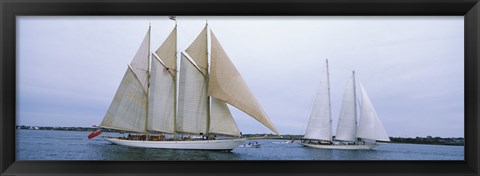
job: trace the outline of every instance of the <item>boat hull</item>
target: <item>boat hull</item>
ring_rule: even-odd
[[[245,142],[246,138],[232,139],[210,140],[204,140],[182,141],[148,141],[132,140],[128,140],[111,137],[103,137],[103,139],[113,144],[121,145],[126,146],[132,147],[147,148],[151,148],[174,149],[180,149],[203,150],[232,150],[237,147],[241,145]]]
[[[351,150],[370,150],[376,147],[378,145],[376,144],[364,144],[346,145],[341,144],[323,145],[313,144],[299,143],[302,145],[308,147],[324,149],[334,149]]]

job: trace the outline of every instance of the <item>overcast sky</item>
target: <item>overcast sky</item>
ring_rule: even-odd
[[[206,20],[234,64],[267,114],[281,134],[304,134],[319,85],[321,71],[324,67],[325,59],[329,59],[333,126],[335,132],[344,91],[352,70],[356,70],[357,79],[362,82],[389,136],[410,137],[421,136],[464,137],[464,27],[463,16],[448,17],[444,16],[434,17],[186,17],[178,16],[178,50],[183,51],[203,28]],[[127,67],[147,32],[149,23],[152,27],[151,50],[156,50],[176,24],[167,17],[17,17],[17,125],[59,126],[90,126],[101,122],[112,100]],[[271,133],[268,129],[238,109],[229,107],[242,133]]]

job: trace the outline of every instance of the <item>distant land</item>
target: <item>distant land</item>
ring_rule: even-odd
[[[405,137],[390,137],[391,143],[400,143],[421,144],[447,145],[464,146],[465,139],[462,137],[451,137],[447,138],[427,136],[428,137],[417,137],[413,138]],[[33,126],[17,125],[16,128],[18,130],[46,130],[69,131],[94,131],[98,129],[98,127],[57,127],[37,126]],[[292,135],[288,134],[284,135],[262,134],[243,134],[244,137],[251,139],[276,139],[293,140],[291,139],[300,140],[304,135]],[[102,129],[103,132],[122,132],[116,130],[106,129]]]

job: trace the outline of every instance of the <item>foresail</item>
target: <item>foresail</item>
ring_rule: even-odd
[[[351,77],[353,78],[349,81],[345,90],[341,109],[340,114],[339,120],[335,137],[336,140],[351,141],[355,141],[356,139],[356,103],[354,77]]]
[[[179,82],[178,113],[176,122],[177,132],[193,133],[197,134],[202,133],[206,134],[207,122],[207,83],[206,78],[188,59],[183,53],[181,54]]]
[[[185,50],[199,68],[203,75],[207,75],[208,71],[208,61],[207,40],[207,26],[205,26],[205,27],[191,45]]]
[[[364,89],[362,84],[360,82],[361,94],[360,113],[360,117],[359,124],[357,132],[357,137],[362,138],[376,140],[381,141],[385,141],[389,142],[390,140],[382,124],[379,119],[377,114],[365,90]]]
[[[166,68],[168,68],[168,72],[174,76],[176,76],[177,60],[176,52],[177,50],[177,28],[176,26],[160,47],[156,50],[156,54],[158,55],[165,65]]]
[[[134,73],[138,78],[145,92],[147,92],[148,77],[147,70],[148,72],[149,52],[150,28],[144,38],[144,39],[136,53],[130,65],[133,70]]]
[[[330,99],[328,71],[328,65],[325,67],[327,68],[322,71],[320,83],[320,87],[316,98],[314,104],[304,138],[311,139],[326,140],[330,141],[332,136],[331,123],[331,114]]]
[[[105,116],[100,125],[101,127],[105,128],[121,130],[127,131],[142,132],[146,132],[146,129],[145,125],[146,121],[146,117],[147,95],[142,86],[137,78],[134,74],[131,67],[129,67],[126,72],[115,95],[113,100],[109,107]]]
[[[229,109],[226,103],[222,101],[212,97],[211,102],[211,109],[210,126],[209,131],[210,133],[223,134],[235,136],[241,136],[240,133],[239,129],[233,118]]]
[[[211,43],[211,59],[210,76],[208,86],[208,95],[223,101],[237,108],[251,116],[275,133],[278,134],[278,132],[273,125],[268,117],[247,86],[245,82],[219,43],[213,32],[210,33],[212,38]]]
[[[152,57],[151,72],[151,83],[149,101],[148,105],[149,105],[148,123],[148,127],[147,127],[149,131],[157,131],[169,133],[174,133],[175,100],[175,78],[171,75],[167,69],[160,61],[157,57]]]

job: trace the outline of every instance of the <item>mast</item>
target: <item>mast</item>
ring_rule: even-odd
[[[357,123],[358,125],[357,118],[357,100],[356,102],[357,98],[356,91],[355,76],[355,72],[353,69],[352,73],[353,79],[353,85],[354,101],[354,109],[355,107],[354,114],[355,123],[354,127],[357,128]],[[357,129],[353,130],[356,132]],[[356,137],[356,133],[354,136]]]
[[[176,123],[177,119],[177,83],[177,73],[176,73],[178,69],[178,64],[175,64],[174,72],[175,72],[174,76],[173,80],[174,78],[174,120],[173,125],[174,139],[178,138],[177,137],[177,127]],[[179,52],[177,51],[178,47],[177,46],[178,42],[178,38],[176,36],[175,49],[175,55],[178,59],[178,56]],[[177,28],[177,22],[178,21],[174,20],[175,21],[175,25],[174,29],[176,30],[175,32],[176,34]],[[177,59],[175,59],[175,63],[179,63],[177,61]]]
[[[357,124],[356,113],[356,104],[355,85],[354,72],[353,70],[352,75],[347,83],[344,94],[341,108],[338,120],[337,128],[334,140],[339,141],[349,141],[353,142],[356,141],[356,128]]]
[[[210,67],[208,63],[209,52],[208,51],[209,36],[208,33],[209,33],[208,26],[208,21],[206,21],[207,33],[206,31],[207,38],[206,42],[207,50],[207,60],[206,83],[206,87],[208,91],[209,83],[208,85],[210,75],[209,72],[209,67]],[[210,123],[211,116],[210,111],[210,95],[209,97],[207,93],[207,99],[206,97],[207,105],[206,103],[207,111],[206,128],[206,134],[208,134],[209,133]]]
[[[145,122],[146,136],[147,137],[146,139],[147,141],[149,137],[148,126],[148,118],[149,111],[148,106],[149,108],[149,103],[148,99],[150,90],[150,58],[151,54],[150,51],[150,47],[151,29],[151,25],[149,22],[148,39],[148,50],[147,54],[148,54],[147,58],[147,62],[148,66],[147,67],[147,87],[146,112],[146,118]]]
[[[177,80],[177,76],[178,68],[177,59],[180,53],[179,53],[177,49],[178,49],[177,44],[178,46],[177,29],[177,25],[176,16],[169,16],[169,19],[175,21],[175,25],[174,29],[175,35],[175,58],[174,63],[175,61],[175,68],[173,68],[174,73],[175,73],[173,77],[174,82],[173,86],[174,86],[174,100],[173,120],[173,131],[174,137],[176,140],[177,136],[177,123],[176,125],[177,117],[177,85],[178,81]]]
[[[329,59],[326,59],[326,63],[327,77],[328,93],[328,103],[329,101],[328,108],[330,109],[329,114],[329,129],[330,137],[330,141],[332,141],[332,127],[331,110],[331,106],[330,89],[329,73],[328,60]]]

